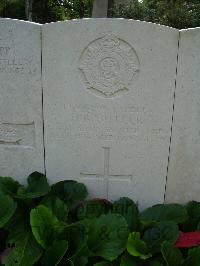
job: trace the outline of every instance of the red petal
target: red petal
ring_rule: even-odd
[[[197,232],[193,232],[181,233],[179,238],[176,243],[176,247],[181,248],[188,248],[198,246],[200,245],[200,233],[199,231]]]

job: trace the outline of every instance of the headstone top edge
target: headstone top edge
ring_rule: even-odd
[[[183,29],[179,29],[168,26],[155,23],[151,22],[138,20],[121,18],[91,18],[75,19],[60,21],[53,22],[47,23],[42,24],[34,22],[22,20],[9,18],[4,18],[0,17],[0,23],[3,21],[14,22],[19,23],[30,24],[38,26],[45,27],[59,24],[70,23],[76,23],[85,22],[83,23],[90,21],[88,22],[99,21],[120,21],[132,23],[146,24],[161,28],[163,28],[182,33],[190,32],[195,31],[200,31],[200,27],[191,28]]]
[[[76,19],[61,21],[54,22],[42,24],[42,28],[45,27],[49,27],[57,25],[64,24],[87,23],[99,22],[103,22],[103,23],[112,21],[113,23],[120,22],[133,24],[148,25],[152,27],[155,27],[159,29],[166,29],[170,31],[179,32],[179,30],[178,29],[167,26],[154,23],[145,21],[136,20],[132,19],[118,18],[84,18],[82,19]]]
[[[43,25],[35,22],[34,22],[22,20],[15,19],[9,18],[0,18],[0,23],[3,22],[8,22],[13,23],[11,22],[16,23],[27,24],[31,25],[39,26]]]
[[[189,33],[193,33],[200,32],[200,27],[197,27],[195,28],[181,29],[180,32],[181,35]]]

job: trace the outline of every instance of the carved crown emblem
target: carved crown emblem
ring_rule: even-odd
[[[81,73],[82,78],[87,88],[98,95],[105,97],[113,97],[119,93],[124,92],[129,90],[129,86],[132,80],[134,75],[139,71],[139,60],[137,55],[134,49],[130,44],[111,34],[109,34],[101,38],[95,40],[88,45],[85,49],[81,55],[79,62],[79,69]]]

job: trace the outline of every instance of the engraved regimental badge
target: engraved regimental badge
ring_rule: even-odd
[[[137,55],[134,49],[130,44],[119,38],[111,34],[109,34],[101,38],[95,40],[88,45],[83,52],[80,58],[79,63],[79,69],[83,80],[89,90],[94,93],[103,97],[113,97],[122,92],[126,92],[129,90],[129,86],[132,81],[133,77],[139,70],[139,60]]]

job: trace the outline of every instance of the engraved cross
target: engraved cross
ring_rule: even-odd
[[[110,147],[103,147],[104,151],[104,170],[102,174],[94,173],[80,173],[81,179],[84,180],[93,179],[91,180],[99,179],[103,180],[104,184],[104,188],[106,188],[105,194],[105,198],[108,199],[109,189],[109,181],[115,179],[121,180],[124,181],[131,181],[133,177],[132,175],[118,174],[112,175],[114,174],[110,174]]]

